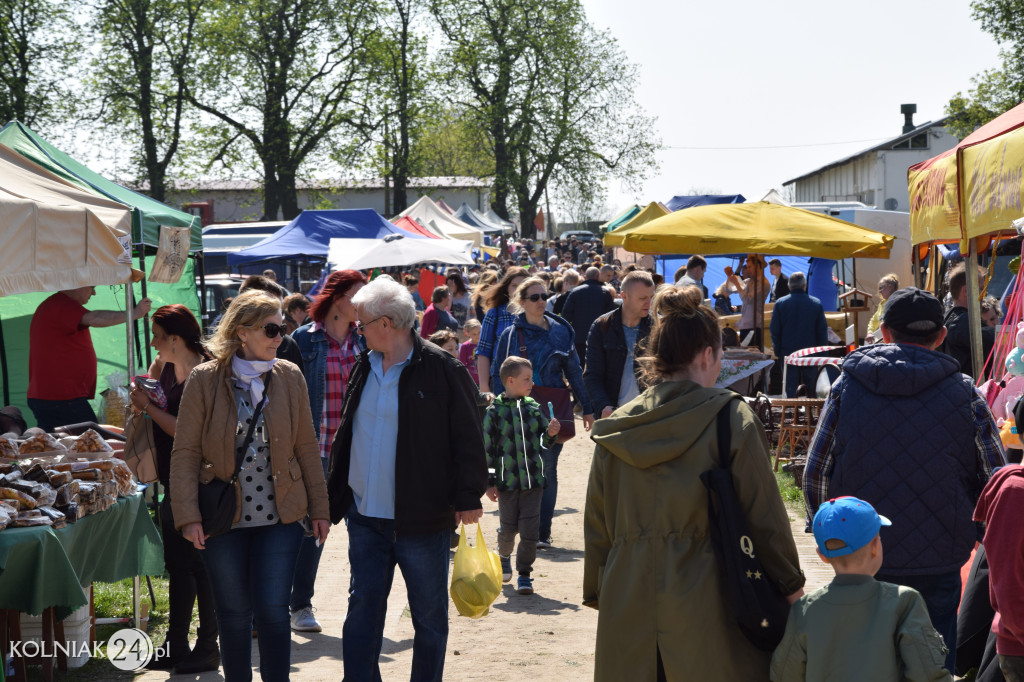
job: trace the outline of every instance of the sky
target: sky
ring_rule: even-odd
[[[614,182],[608,186],[608,208],[616,214],[631,203],[664,202],[676,194],[699,193],[743,194],[750,201],[796,177],[900,134],[903,123],[900,104],[917,103],[916,125],[941,118],[951,95],[971,88],[971,77],[999,65],[998,46],[971,17],[968,0],[934,0],[926,4],[901,0],[861,0],[857,4],[801,0],[782,0],[774,3],[746,0],[689,3],[648,0],[581,0],[593,25],[610,30],[631,62],[639,66],[636,101],[657,120],[656,129],[665,148],[658,155],[660,169],[638,188]]]

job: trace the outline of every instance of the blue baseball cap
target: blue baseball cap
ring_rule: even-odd
[[[878,514],[874,508],[867,502],[851,496],[830,499],[821,505],[813,520],[813,530],[818,549],[822,555],[829,558],[848,555],[867,545],[878,533],[881,526],[891,526],[890,520]],[[839,549],[831,550],[827,549],[825,543],[832,538],[844,542],[846,546]]]

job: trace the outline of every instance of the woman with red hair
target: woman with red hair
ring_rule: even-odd
[[[365,277],[355,270],[340,270],[330,275],[320,293],[311,304],[309,313],[312,323],[298,328],[292,336],[301,352],[315,431],[319,440],[321,459],[325,475],[332,441],[340,422],[341,410],[349,375],[358,355],[363,349],[362,338],[355,330],[357,318],[351,299],[366,283]],[[321,632],[321,626],[314,617],[311,603],[322,547],[317,547],[312,537],[305,537],[302,543],[296,563],[290,603],[292,630],[300,632]]]

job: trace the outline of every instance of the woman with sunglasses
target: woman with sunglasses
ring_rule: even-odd
[[[529,277],[518,287],[508,307],[516,316],[511,326],[504,330],[495,345],[490,380],[496,394],[503,392],[499,371],[503,361],[510,355],[524,356],[521,346],[525,346],[525,356],[532,363],[534,384],[538,387],[564,388],[567,380],[578,403],[582,406],[584,428],[589,431],[594,422],[593,410],[585,389],[580,361],[576,351],[572,326],[562,318],[545,311],[547,300],[550,296],[544,281],[538,277]],[[557,443],[541,453],[547,485],[542,501],[539,548],[551,547],[551,528],[557,493],[557,466],[562,444]]]
[[[206,346],[215,359],[194,369],[183,393],[171,462],[172,509],[176,527],[202,554],[213,589],[225,679],[248,681],[253,676],[250,662],[253,624],[259,632],[260,670],[263,681],[288,680],[290,663],[290,620],[288,608],[296,559],[303,536],[303,520],[309,516],[313,533],[322,545],[328,534],[328,500],[305,380],[295,364],[275,358],[285,327],[279,299],[260,291],[248,291],[235,298]],[[236,476],[237,505],[230,531],[212,537],[204,531],[198,500],[200,486],[216,478],[229,483]],[[236,451],[242,456],[236,469]]]

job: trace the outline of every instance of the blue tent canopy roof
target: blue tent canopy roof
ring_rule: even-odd
[[[745,198],[741,195],[679,195],[673,197],[664,204],[671,211],[675,211],[691,207],[715,204],[724,204],[745,203]]]
[[[326,259],[331,238],[352,238],[379,239],[395,234],[414,239],[424,239],[421,235],[411,234],[389,222],[372,209],[340,209],[336,210],[305,210],[296,218],[273,234],[252,246],[228,255],[228,265],[235,265],[278,258],[316,257]]]
[[[467,203],[463,202],[459,208],[454,213],[454,217],[465,223],[481,230],[482,232],[490,234],[500,234],[506,230],[503,226],[490,223],[484,216],[472,209]]]

